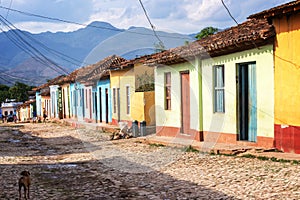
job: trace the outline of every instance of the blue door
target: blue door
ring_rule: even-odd
[[[247,141],[256,142],[257,138],[257,103],[256,72],[256,63],[243,63],[237,65],[237,119],[238,139]]]

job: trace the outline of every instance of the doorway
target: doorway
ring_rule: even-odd
[[[181,79],[181,120],[181,133],[189,134],[190,132],[190,82],[189,71],[185,71],[180,73]]]
[[[253,142],[257,142],[257,103],[256,72],[256,63],[242,63],[237,65],[237,124],[238,140],[248,141]]]

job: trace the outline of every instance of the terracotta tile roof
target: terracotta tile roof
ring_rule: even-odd
[[[74,81],[77,81],[86,84],[91,84],[92,82],[93,81],[98,80],[102,77],[105,76],[114,65],[118,65],[120,63],[124,61],[126,61],[126,59],[120,57],[115,55],[113,55],[108,57],[107,57],[100,61],[94,64],[90,65],[84,67],[79,69],[76,74]]]
[[[204,58],[209,57],[213,57],[227,54],[245,50],[255,48],[259,46],[267,44],[272,43],[275,35],[274,27],[268,23],[266,19],[250,19],[243,23],[202,39],[191,43],[188,45],[170,49],[162,52],[158,53],[152,55],[151,59],[145,61],[145,64],[151,65],[164,64],[172,64],[177,63],[184,62],[190,59],[194,59],[195,56]]]
[[[31,104],[36,102],[36,100],[30,100],[32,101],[27,101],[22,104],[21,104],[17,106],[17,110],[19,110],[21,108],[25,108]]]
[[[109,76],[109,71],[115,68],[121,64],[122,63],[127,61],[127,60],[121,57],[114,55],[107,57],[97,63],[96,62],[96,66],[88,75],[90,76],[85,79],[89,82],[100,80],[101,78]]]
[[[72,72],[68,75],[58,81],[58,84],[61,85],[65,84],[66,83],[74,83],[77,77],[78,72],[82,69],[80,68],[78,69],[77,69]]]
[[[295,0],[297,1],[292,1],[288,3],[272,8],[268,10],[265,10],[263,11],[249,16],[248,19],[255,18],[267,18],[277,16],[285,15],[290,13],[299,12],[300,8],[300,0]]]
[[[46,83],[36,88],[37,92],[38,91],[45,88],[50,86],[53,85],[57,85],[61,79],[62,80],[65,76],[66,75],[59,75],[61,76],[57,76],[56,78],[50,80]]]
[[[111,69],[114,70],[120,70],[132,67],[135,65],[133,64],[140,63],[144,63],[148,60],[152,58],[152,55],[143,55],[145,56],[138,57],[130,60],[126,60],[122,62],[117,65],[113,65]]]

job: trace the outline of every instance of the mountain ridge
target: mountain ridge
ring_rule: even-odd
[[[67,71],[70,72],[80,67],[94,63],[110,55],[115,54],[123,57],[127,59],[131,59],[141,55],[150,54],[155,52],[155,46],[158,42],[154,35],[152,30],[142,27],[131,27],[128,29],[119,29],[106,22],[95,21],[83,28],[69,32],[52,32],[48,31],[40,33],[34,34],[27,31],[17,30],[11,30],[0,33],[0,43],[2,47],[0,50],[0,65],[2,74],[0,73],[1,78],[0,83],[10,85],[14,82],[18,81],[23,78],[23,82],[30,85],[37,85],[45,82]],[[183,45],[185,41],[191,41],[195,39],[189,35],[158,31],[157,33],[160,35],[167,49]],[[44,56],[52,61],[39,60],[40,54],[35,52],[39,56],[32,56],[25,52],[15,45],[12,41],[8,39],[8,36],[19,42],[15,33],[19,35]],[[22,48],[30,48],[25,45]],[[64,67],[64,70],[59,69]],[[4,76],[8,74],[11,76]]]

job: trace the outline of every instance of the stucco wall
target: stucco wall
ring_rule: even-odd
[[[113,92],[113,88],[120,88],[120,120],[123,121],[131,121],[133,120],[130,114],[128,115],[126,112],[126,86],[130,86],[130,94],[131,98],[134,93],[135,89],[135,81],[133,68],[129,69],[116,71],[112,71],[110,75],[111,81],[111,89]],[[112,113],[112,118],[115,120],[119,119],[118,118],[118,113],[116,112],[117,113]],[[112,98],[113,98],[113,94],[112,93]],[[132,103],[131,101],[131,105],[132,107]],[[113,102],[113,100],[112,99],[112,104]]]
[[[257,49],[249,50],[219,57],[203,60],[202,65],[202,74],[203,80],[202,84],[203,98],[203,130],[209,132],[237,134],[237,101],[236,74],[237,76],[236,68],[238,63],[252,62],[256,61],[256,73],[257,95],[257,136],[274,137],[274,80],[273,47],[271,44]],[[213,65],[224,65],[225,81],[225,113],[213,113]]]
[[[299,82],[300,78],[300,47],[300,14],[298,13],[292,15],[288,17],[284,16],[282,18],[274,19],[273,23],[275,27],[277,35],[276,34],[275,53],[275,92],[275,124],[292,125],[296,126],[300,126],[300,86]]]
[[[42,109],[42,105],[41,96],[39,91],[37,91],[36,94],[36,112],[37,116],[41,116],[43,115],[42,111],[43,113]]]
[[[131,116],[133,120],[137,120],[138,122],[145,121],[146,121],[146,125],[155,125],[155,105],[154,107],[155,101],[155,95],[154,91],[149,91],[147,92],[138,92],[134,93],[132,97]]]
[[[69,109],[70,105],[70,97],[69,99],[70,91],[70,86],[69,84],[65,84],[61,86],[62,90],[62,98],[63,110],[64,118],[69,118],[71,117],[70,108]]]
[[[100,100],[99,88],[101,88],[101,92],[102,108],[102,122],[105,122],[106,118],[106,112],[108,112],[108,121],[109,123],[112,122],[112,101],[111,97],[110,80],[108,79],[104,80],[102,80],[98,81],[97,86],[97,92],[98,106],[97,104],[98,115],[97,119],[100,119],[100,111],[99,98]],[[106,95],[105,90],[107,89],[108,91],[108,111],[106,111]]]
[[[155,106],[156,126],[160,126],[180,128],[181,126],[181,83],[180,72],[189,70],[190,80],[190,128],[195,130],[200,131],[200,122],[199,115],[200,111],[199,98],[199,65],[197,61],[192,62],[187,62],[179,64],[167,66],[159,67],[155,67]],[[165,110],[165,73],[171,72],[171,110]]]

